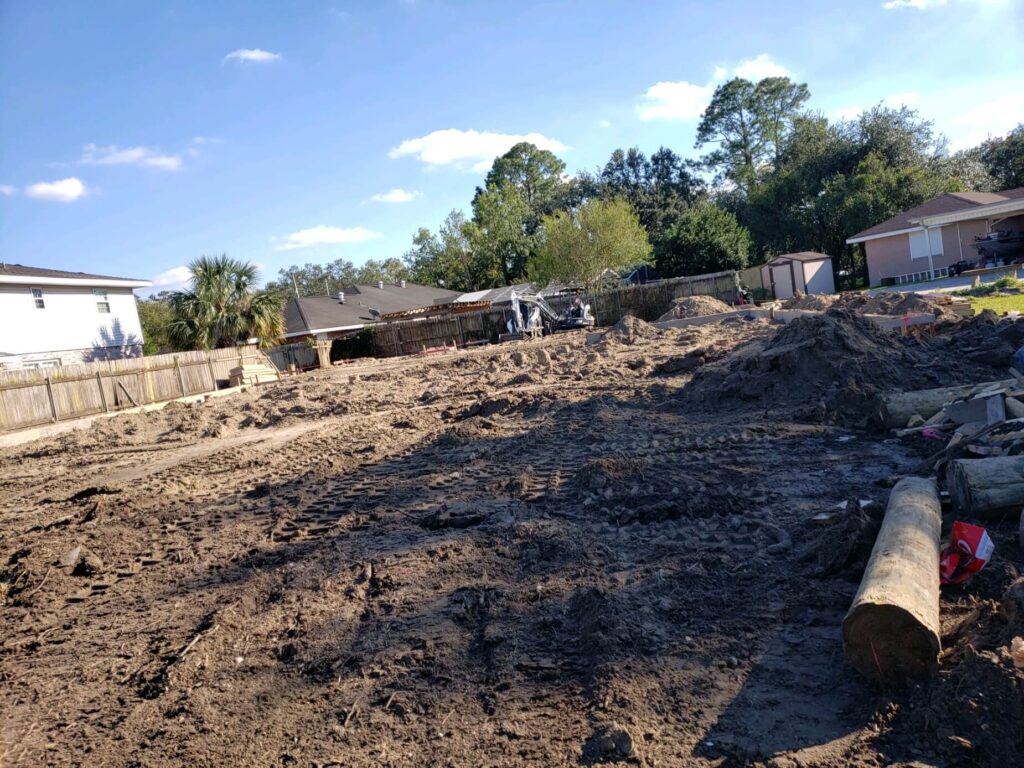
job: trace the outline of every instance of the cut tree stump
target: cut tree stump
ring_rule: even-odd
[[[984,519],[1002,516],[1008,511],[1024,506],[1024,456],[1005,456],[980,459],[960,459],[949,462],[946,469],[946,484],[955,510],[958,514]]]
[[[927,420],[947,404],[957,400],[988,391],[1014,387],[1018,384],[1015,379],[1010,379],[979,384],[884,394],[878,396],[875,401],[874,416],[877,425],[886,428],[905,428],[911,418],[916,413]]]
[[[937,671],[940,647],[939,624],[939,555],[941,524],[941,506],[935,481],[909,476],[899,481],[892,491],[883,521],[858,591],[842,625],[844,651],[850,664],[867,677],[885,683],[899,683],[933,674]]]

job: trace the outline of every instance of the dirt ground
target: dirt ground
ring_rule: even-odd
[[[894,478],[910,471],[935,447],[860,429],[824,373],[801,385],[800,367],[837,365],[844,393],[864,398],[902,363],[907,381],[987,379],[994,368],[962,358],[963,342],[877,338],[841,313],[820,327],[737,320],[687,330],[659,331],[636,320],[621,323],[594,346],[571,334],[450,355],[336,367],[202,404],[98,421],[90,429],[0,452],[1,763],[6,766],[733,766],[1008,765],[1024,746],[1024,673],[1014,670],[1004,646],[1024,628],[1024,584],[1019,607],[1004,595],[1024,565],[1014,520],[990,525],[998,553],[989,570],[943,595],[944,655],[939,678],[901,691],[874,690],[844,663],[839,633]],[[718,408],[708,392],[724,383],[735,390],[728,407]],[[977,349],[1004,328],[970,327]],[[820,336],[845,347],[832,355],[805,340]],[[772,395],[758,400],[747,378]]]

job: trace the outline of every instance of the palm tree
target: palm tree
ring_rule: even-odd
[[[205,349],[232,346],[257,336],[263,346],[270,346],[284,334],[283,297],[270,292],[257,290],[255,286],[258,270],[253,264],[232,259],[223,254],[219,257],[201,257],[188,266],[192,274],[190,290],[172,292],[170,298],[173,320],[167,328],[171,337],[181,349]]]

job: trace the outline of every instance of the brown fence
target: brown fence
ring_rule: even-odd
[[[274,347],[266,352],[276,367],[281,371],[288,370],[291,365],[300,370],[319,366],[318,354],[314,346],[307,342],[301,342]]]
[[[69,365],[57,368],[20,370],[0,372],[0,432],[131,407],[216,390],[219,381],[227,382],[231,369],[248,362],[270,362],[255,345],[207,351],[197,351]]]
[[[460,346],[485,341],[496,341],[499,334],[505,332],[507,319],[511,316],[509,310],[498,308],[486,311],[419,320],[412,320],[378,325],[373,327],[373,346],[375,357],[387,357],[414,354],[430,348],[455,343]]]
[[[499,334],[506,331],[506,323],[511,316],[510,308],[497,307],[486,311],[417,320],[383,323],[372,327],[372,354],[378,358],[412,354],[434,347],[455,343],[460,346],[481,341],[496,341]],[[667,311],[675,298],[690,295],[711,295],[731,305],[739,302],[738,279],[735,270],[673,279],[605,291],[588,297],[597,327],[612,325],[628,313],[645,320],[655,320]],[[563,311],[569,307],[572,297],[562,296],[549,299],[549,304],[557,311]]]
[[[605,291],[591,296],[589,299],[596,326],[611,326],[627,314],[649,321],[655,320],[667,311],[675,298],[693,295],[707,295],[715,297],[728,304],[739,303],[738,275],[734,270],[690,277],[675,278]],[[571,297],[555,297],[548,301],[558,311],[566,310],[571,302]]]

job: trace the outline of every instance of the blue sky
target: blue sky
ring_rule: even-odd
[[[278,3],[1,0],[0,5],[0,257],[14,263],[155,279],[154,289],[179,287],[186,263],[203,254],[225,253],[263,265],[268,279],[287,264],[401,256],[418,226],[436,227],[451,208],[465,208],[490,161],[523,135],[557,152],[573,171],[600,167],[614,148],[637,145],[649,153],[663,144],[692,157],[696,122],[716,83],[729,76],[787,74],[810,85],[812,107],[835,118],[881,102],[912,105],[934,121],[956,149],[1004,132],[1024,119],[1024,4],[1019,0],[844,0],[840,2],[688,2],[380,0]]]

